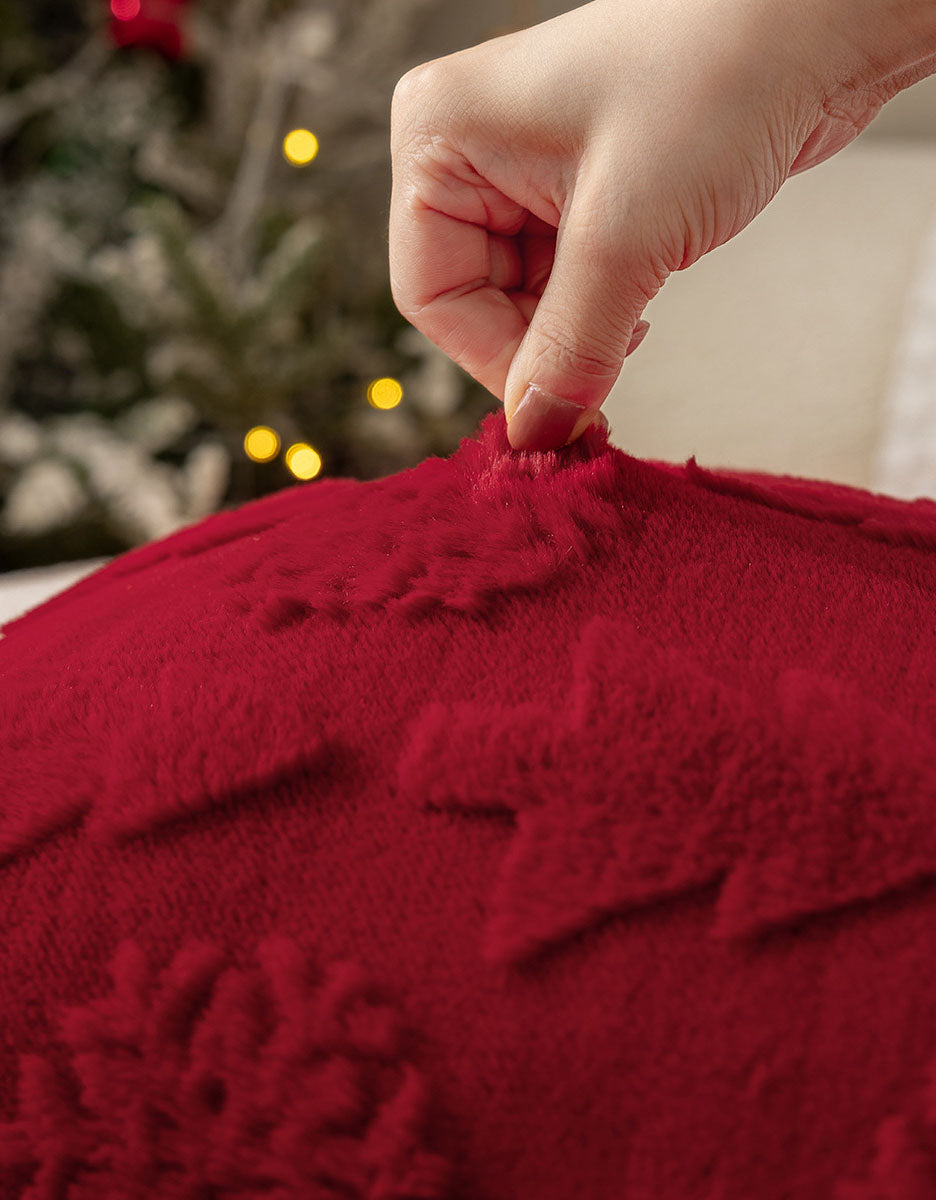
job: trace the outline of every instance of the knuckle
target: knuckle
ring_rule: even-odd
[[[459,52],[431,60],[410,69],[400,78],[395,86],[391,102],[391,135],[396,146],[408,140],[418,144],[441,136],[470,104],[474,86],[472,73],[465,60],[465,52]]]
[[[428,78],[433,63],[426,63],[413,68],[401,77],[395,85],[391,101],[391,139],[393,146],[397,147],[413,136],[421,120],[425,122],[425,113],[429,91]]]
[[[601,379],[611,377],[616,378],[621,371],[624,350],[619,348],[620,340],[609,334],[602,335],[600,331],[590,331],[588,340],[577,339],[566,323],[548,317],[540,325],[540,334],[563,369],[582,376]]]
[[[395,277],[391,276],[390,284],[392,297],[397,308],[401,315],[411,323],[418,326],[419,315],[423,307],[415,301],[412,287],[405,286]]]
[[[392,106],[396,108],[405,107],[410,104],[420,95],[432,66],[431,61],[416,66],[407,71],[398,81],[395,86],[392,99]]]
[[[415,290],[413,269],[405,254],[402,254],[398,246],[391,240],[389,271],[389,283],[392,298],[398,310],[408,320],[418,312],[418,306],[415,302]]]
[[[399,312],[405,317],[409,317],[409,297],[395,274],[391,269],[390,276],[390,284],[391,296]]]
[[[440,96],[451,86],[452,68],[448,58],[440,58],[427,61],[408,70],[396,83],[391,102],[391,116],[415,116],[437,103]]]

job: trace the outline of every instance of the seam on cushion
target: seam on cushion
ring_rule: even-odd
[[[688,481],[709,491],[751,500],[763,506],[819,521],[850,527],[860,535],[891,544],[929,550],[936,548],[936,502],[923,497],[914,501],[903,501],[837,485],[813,481],[787,481],[782,477],[757,476],[710,471],[699,466],[693,455],[680,470]]]

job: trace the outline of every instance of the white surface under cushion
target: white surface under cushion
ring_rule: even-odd
[[[109,560],[104,558],[70,563],[50,567],[0,574],[0,626],[25,613],[97,569]]]

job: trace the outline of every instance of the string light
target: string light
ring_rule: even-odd
[[[141,0],[111,0],[111,12],[116,19],[123,21],[131,21],[140,15],[141,7]]]
[[[398,381],[392,378],[382,378],[373,381],[369,386],[367,394],[368,402],[374,407],[381,410],[388,410],[398,406],[403,397],[403,387]]]
[[[320,473],[322,466],[322,460],[319,454],[310,446],[304,443],[296,443],[287,450],[285,457],[287,466],[294,476],[301,480],[310,480]]]
[[[278,435],[273,429],[263,426],[258,426],[251,429],[246,435],[244,441],[244,449],[249,458],[257,462],[268,462],[275,458],[279,451],[280,445],[280,439]]]
[[[283,152],[288,161],[295,166],[303,166],[311,163],[318,154],[319,142],[315,135],[307,129],[295,129],[285,136],[283,144]]]

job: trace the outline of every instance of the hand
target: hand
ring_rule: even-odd
[[[608,0],[596,0],[550,21],[422,65],[400,79],[390,112],[393,179],[390,218],[390,268],[392,293],[401,313],[505,404],[510,442],[516,449],[552,449],[575,440],[594,422],[622,366],[649,328],[640,314],[668,277],[737,234],[764,208],[788,176],[822,161],[853,139],[893,93],[936,68],[936,30],[927,62],[915,37],[886,37],[879,28],[884,0]],[[874,55],[857,43],[865,38],[876,48]]]

